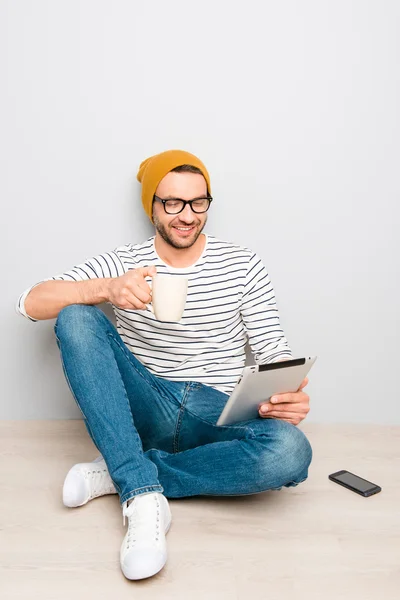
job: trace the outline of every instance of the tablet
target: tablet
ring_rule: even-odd
[[[274,394],[298,391],[300,385],[316,360],[318,356],[286,360],[272,363],[244,367],[242,376],[231,394],[218,420],[216,425],[228,425],[252,419],[259,417],[259,404],[269,401]]]

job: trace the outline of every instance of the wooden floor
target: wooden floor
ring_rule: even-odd
[[[61,491],[65,474],[74,463],[93,459],[97,453],[81,421],[12,422],[0,422],[0,595],[2,599],[47,600],[150,599],[174,600],[249,599],[392,600],[400,598],[400,427],[347,426],[306,424],[302,427],[312,443],[314,454],[309,479],[300,486],[251,496],[224,498],[195,498],[169,500],[174,521],[167,538],[169,554],[166,567],[155,577],[137,582],[128,582],[119,569],[119,550],[125,530],[117,495],[100,498],[81,508],[69,509],[62,506]],[[381,485],[382,493],[369,498],[363,498],[329,481],[327,475],[343,467]]]

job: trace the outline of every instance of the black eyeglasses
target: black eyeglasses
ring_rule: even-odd
[[[208,196],[203,198],[199,198],[187,201],[178,198],[168,199],[164,199],[157,197],[159,196],[154,195],[153,199],[163,204],[165,212],[168,214],[177,214],[183,211],[187,204],[189,204],[191,209],[194,213],[202,213],[207,212],[213,199],[211,196]]]

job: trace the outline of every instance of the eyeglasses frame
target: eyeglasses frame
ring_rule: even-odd
[[[206,196],[202,198],[196,198],[188,201],[178,198],[171,198],[163,199],[154,194],[153,201],[157,201],[162,203],[164,208],[165,213],[171,215],[177,215],[185,209],[187,204],[189,204],[191,209],[193,213],[198,214],[202,214],[206,213],[209,209],[211,205],[213,198],[212,196]],[[166,207],[166,201],[174,200],[184,202],[183,206],[181,210],[175,213],[171,213],[167,212]],[[197,200],[202,200],[204,199],[209,200],[209,204],[206,210],[202,211],[197,211],[193,209],[193,203]]]

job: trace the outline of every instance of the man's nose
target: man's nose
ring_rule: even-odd
[[[195,218],[195,214],[191,209],[190,204],[186,204],[183,210],[179,215],[179,216],[181,220],[189,223],[193,222]]]

